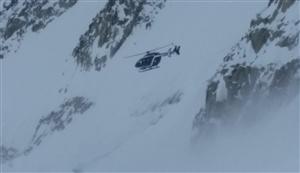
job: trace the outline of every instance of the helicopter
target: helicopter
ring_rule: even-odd
[[[143,72],[158,68],[160,67],[158,66],[161,61],[162,57],[166,57],[166,56],[170,57],[174,54],[180,55],[180,50],[181,46],[177,45],[174,45],[173,43],[168,45],[154,49],[141,53],[127,57],[125,58],[133,57],[137,56],[144,55],[143,57],[136,62],[135,67],[139,69],[140,72]],[[165,52],[160,52],[156,51],[165,48],[170,46],[171,48],[167,49],[169,50]],[[172,47],[171,46],[173,46],[173,49]]]

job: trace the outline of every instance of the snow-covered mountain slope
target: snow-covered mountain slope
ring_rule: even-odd
[[[124,36],[122,30],[128,26],[113,25],[108,21],[98,22],[99,17],[110,17],[104,11],[112,1],[79,1],[60,17],[50,23],[39,34],[27,33],[18,52],[10,54],[1,61],[2,97],[1,160],[3,171],[35,172],[136,171],[184,171],[273,170],[298,170],[295,154],[297,143],[278,142],[273,136],[281,138],[286,137],[286,142],[295,141],[295,130],[298,126],[297,100],[292,101],[291,105],[278,111],[271,120],[263,123],[250,131],[241,127],[239,134],[225,133],[215,140],[208,139],[200,149],[193,147],[191,141],[194,118],[199,110],[199,106],[204,104],[207,81],[216,70],[222,57],[249,27],[249,23],[259,10],[267,6],[266,2],[192,1],[166,1],[151,23],[151,27],[146,30],[143,22],[130,29],[130,36]],[[172,42],[182,45],[181,55],[163,58],[158,69],[141,73],[133,66],[140,57],[126,59],[122,57],[142,52]],[[110,49],[118,44],[122,45],[114,54],[108,65],[99,72],[95,64],[90,67],[95,70],[84,71],[73,53],[80,44],[80,38],[91,35],[90,43],[81,49],[90,55],[91,62],[95,63],[95,58],[111,54]],[[118,28],[121,34],[110,38],[101,46],[99,40],[103,35],[92,31],[106,30],[105,24],[111,25],[110,29]],[[294,156],[282,161],[276,154],[284,156]],[[267,149],[268,142],[275,143],[272,148]],[[280,152],[273,154],[274,148],[281,148]],[[282,118],[282,112],[289,112],[286,118]],[[246,139],[254,142],[249,144],[244,142]],[[125,1],[119,0],[116,7]],[[232,153],[232,160],[226,157]],[[127,38],[120,44],[121,38]],[[144,2],[159,2],[148,0]],[[242,157],[244,152],[248,157]],[[235,162],[239,160],[239,167]],[[258,164],[263,161],[267,164]],[[146,11],[151,14],[151,9]],[[264,155],[260,149],[264,149]]]
[[[17,51],[23,38],[26,33],[31,32],[38,32],[43,29],[52,21],[63,14],[63,13],[76,4],[77,0],[59,0],[55,1],[49,0],[1,0],[0,3],[0,58],[5,58],[8,53]]]
[[[89,29],[80,38],[79,43],[73,51],[73,56],[75,57],[77,64],[81,66],[85,70],[90,70],[94,66],[95,70],[99,71],[105,66],[108,59],[113,57],[127,39],[132,33],[134,28],[139,25],[145,25],[146,29],[150,28],[155,16],[164,6],[166,0],[146,1],[148,0],[132,1],[128,0],[122,1],[109,0],[105,7],[98,13],[89,26]]]
[[[282,1],[270,1],[267,8],[257,15],[255,19],[251,21],[249,30],[224,58],[222,63],[208,85],[206,95],[206,101],[204,109],[201,109],[194,121],[194,127],[200,131],[205,131],[207,125],[210,128],[215,125],[225,124],[231,126],[237,123],[253,123],[262,118],[261,111],[269,111],[270,107],[275,109],[285,105],[299,93],[300,75],[299,35],[300,31],[299,26],[300,22],[299,15],[299,2],[294,0]]]

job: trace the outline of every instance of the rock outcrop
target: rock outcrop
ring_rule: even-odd
[[[256,113],[265,109],[264,107],[278,107],[293,99],[299,94],[300,74],[299,39],[299,25],[300,21],[299,16],[298,2],[294,0],[271,0],[265,10],[257,15],[256,19],[251,21],[250,28],[243,38],[238,42],[224,58],[223,62],[220,66],[216,73],[209,82],[207,87],[205,105],[196,116],[194,122],[193,126],[196,131],[202,132],[206,130],[211,130],[211,127],[222,125],[230,126],[241,121],[246,121],[250,123],[260,118]]]
[[[3,162],[4,163],[8,161],[12,160],[20,156],[29,154],[36,146],[39,146],[46,137],[58,131],[64,130],[73,120],[78,115],[84,114],[88,110],[95,104],[84,97],[78,96],[77,97],[73,97],[64,101],[59,107],[56,111],[52,111],[47,115],[41,118],[38,123],[29,145],[23,150],[18,151],[17,149],[10,147],[0,146],[0,157]]]
[[[27,32],[38,32],[45,28],[48,24],[56,18],[60,16],[70,8],[74,6],[77,2],[77,0],[59,0],[55,1],[49,0],[4,0],[1,5],[0,10],[0,58],[4,58],[9,52],[13,52],[18,50],[20,43]]]
[[[89,26],[88,30],[81,36],[78,44],[73,51],[73,55],[78,65],[82,67],[82,69],[87,71],[93,68],[99,72],[106,64],[109,58],[112,58],[124,43],[128,37],[132,34],[134,29],[139,25],[143,26],[147,29],[151,27],[155,17],[159,11],[163,8],[166,0],[138,0],[140,1],[132,0],[109,0],[104,9],[99,12],[93,20]]]

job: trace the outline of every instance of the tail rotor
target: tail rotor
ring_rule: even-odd
[[[176,44],[173,50],[173,52],[174,52],[178,55],[180,55],[180,50],[181,46],[176,46]]]

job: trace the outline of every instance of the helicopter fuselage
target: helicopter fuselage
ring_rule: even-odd
[[[140,71],[140,72],[147,71],[153,69],[158,68],[158,65],[161,61],[162,57],[170,57],[174,54],[180,55],[180,46],[176,46],[176,44],[173,49],[171,48],[167,49],[169,50],[165,52],[157,52],[147,51],[145,55],[139,60],[136,62],[135,67],[141,70]],[[136,56],[141,54],[136,54],[138,55],[133,55]],[[132,57],[134,56],[129,56]]]
[[[160,53],[155,52],[153,53],[149,53],[144,56],[144,57],[137,61],[137,64],[136,62],[135,67],[141,69],[139,70],[143,70],[151,68],[158,66],[159,62],[160,63],[162,56]]]

